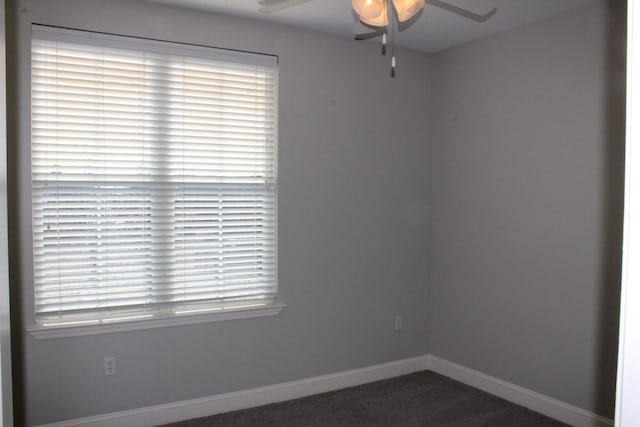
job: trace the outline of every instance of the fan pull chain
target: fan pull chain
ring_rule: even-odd
[[[395,42],[395,26],[394,24],[395,20],[393,15],[394,11],[392,3],[392,0],[388,0],[384,3],[385,9],[385,14],[387,18],[387,24],[385,30],[382,35],[382,42],[381,51],[382,55],[386,55],[387,39],[387,33],[389,33],[389,41],[391,45],[391,77],[395,78],[396,73]]]
[[[391,47],[391,56],[392,54],[391,63],[391,78],[395,78],[396,74],[395,42],[395,24],[396,20],[395,20],[393,15],[394,11],[393,7],[391,4],[391,0],[389,0],[389,13],[388,17],[391,34],[391,41],[390,39]]]
[[[396,72],[395,70],[396,66],[396,60],[395,56],[392,56],[391,65],[391,77],[394,78],[395,78]]]

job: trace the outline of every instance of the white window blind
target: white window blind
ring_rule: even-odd
[[[31,151],[35,317],[40,323],[104,321],[268,304],[276,300],[276,118],[277,67],[276,57],[38,26],[32,26],[32,140]]]

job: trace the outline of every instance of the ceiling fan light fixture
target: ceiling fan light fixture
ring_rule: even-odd
[[[399,22],[404,22],[410,19],[414,16],[423,8],[425,4],[425,0],[393,0],[393,4],[396,10]]]
[[[385,0],[352,0],[352,6],[363,22],[367,22],[364,20],[373,20],[384,14],[384,4]]]

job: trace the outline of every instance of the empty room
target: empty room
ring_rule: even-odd
[[[611,426],[615,417],[625,208],[625,143],[627,76],[627,1],[617,0],[234,0],[5,0],[6,76],[6,197],[7,257],[11,340],[2,341],[3,405],[16,426],[156,426],[210,416],[186,425],[236,425],[215,416],[269,405],[245,419],[245,425],[544,425]],[[324,396],[321,408],[289,418],[293,399],[302,404]],[[352,393],[369,393],[373,386],[373,416]],[[411,380],[411,391],[393,392]]]

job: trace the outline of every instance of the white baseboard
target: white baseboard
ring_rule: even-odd
[[[312,378],[178,402],[53,423],[40,427],[148,427],[278,402],[358,385],[424,370],[430,370],[553,418],[576,427],[609,427],[615,425],[612,420],[563,402],[460,365],[431,355],[427,355]]]
[[[609,419],[575,406],[507,382],[483,373],[432,355],[427,355],[427,365],[429,370],[453,379],[532,410],[576,427],[609,427],[614,425],[613,420]]]
[[[263,387],[166,404],[65,421],[43,425],[42,427],[144,427],[174,422],[283,401],[353,386],[420,371],[427,369],[428,356],[421,356],[347,371]]]

